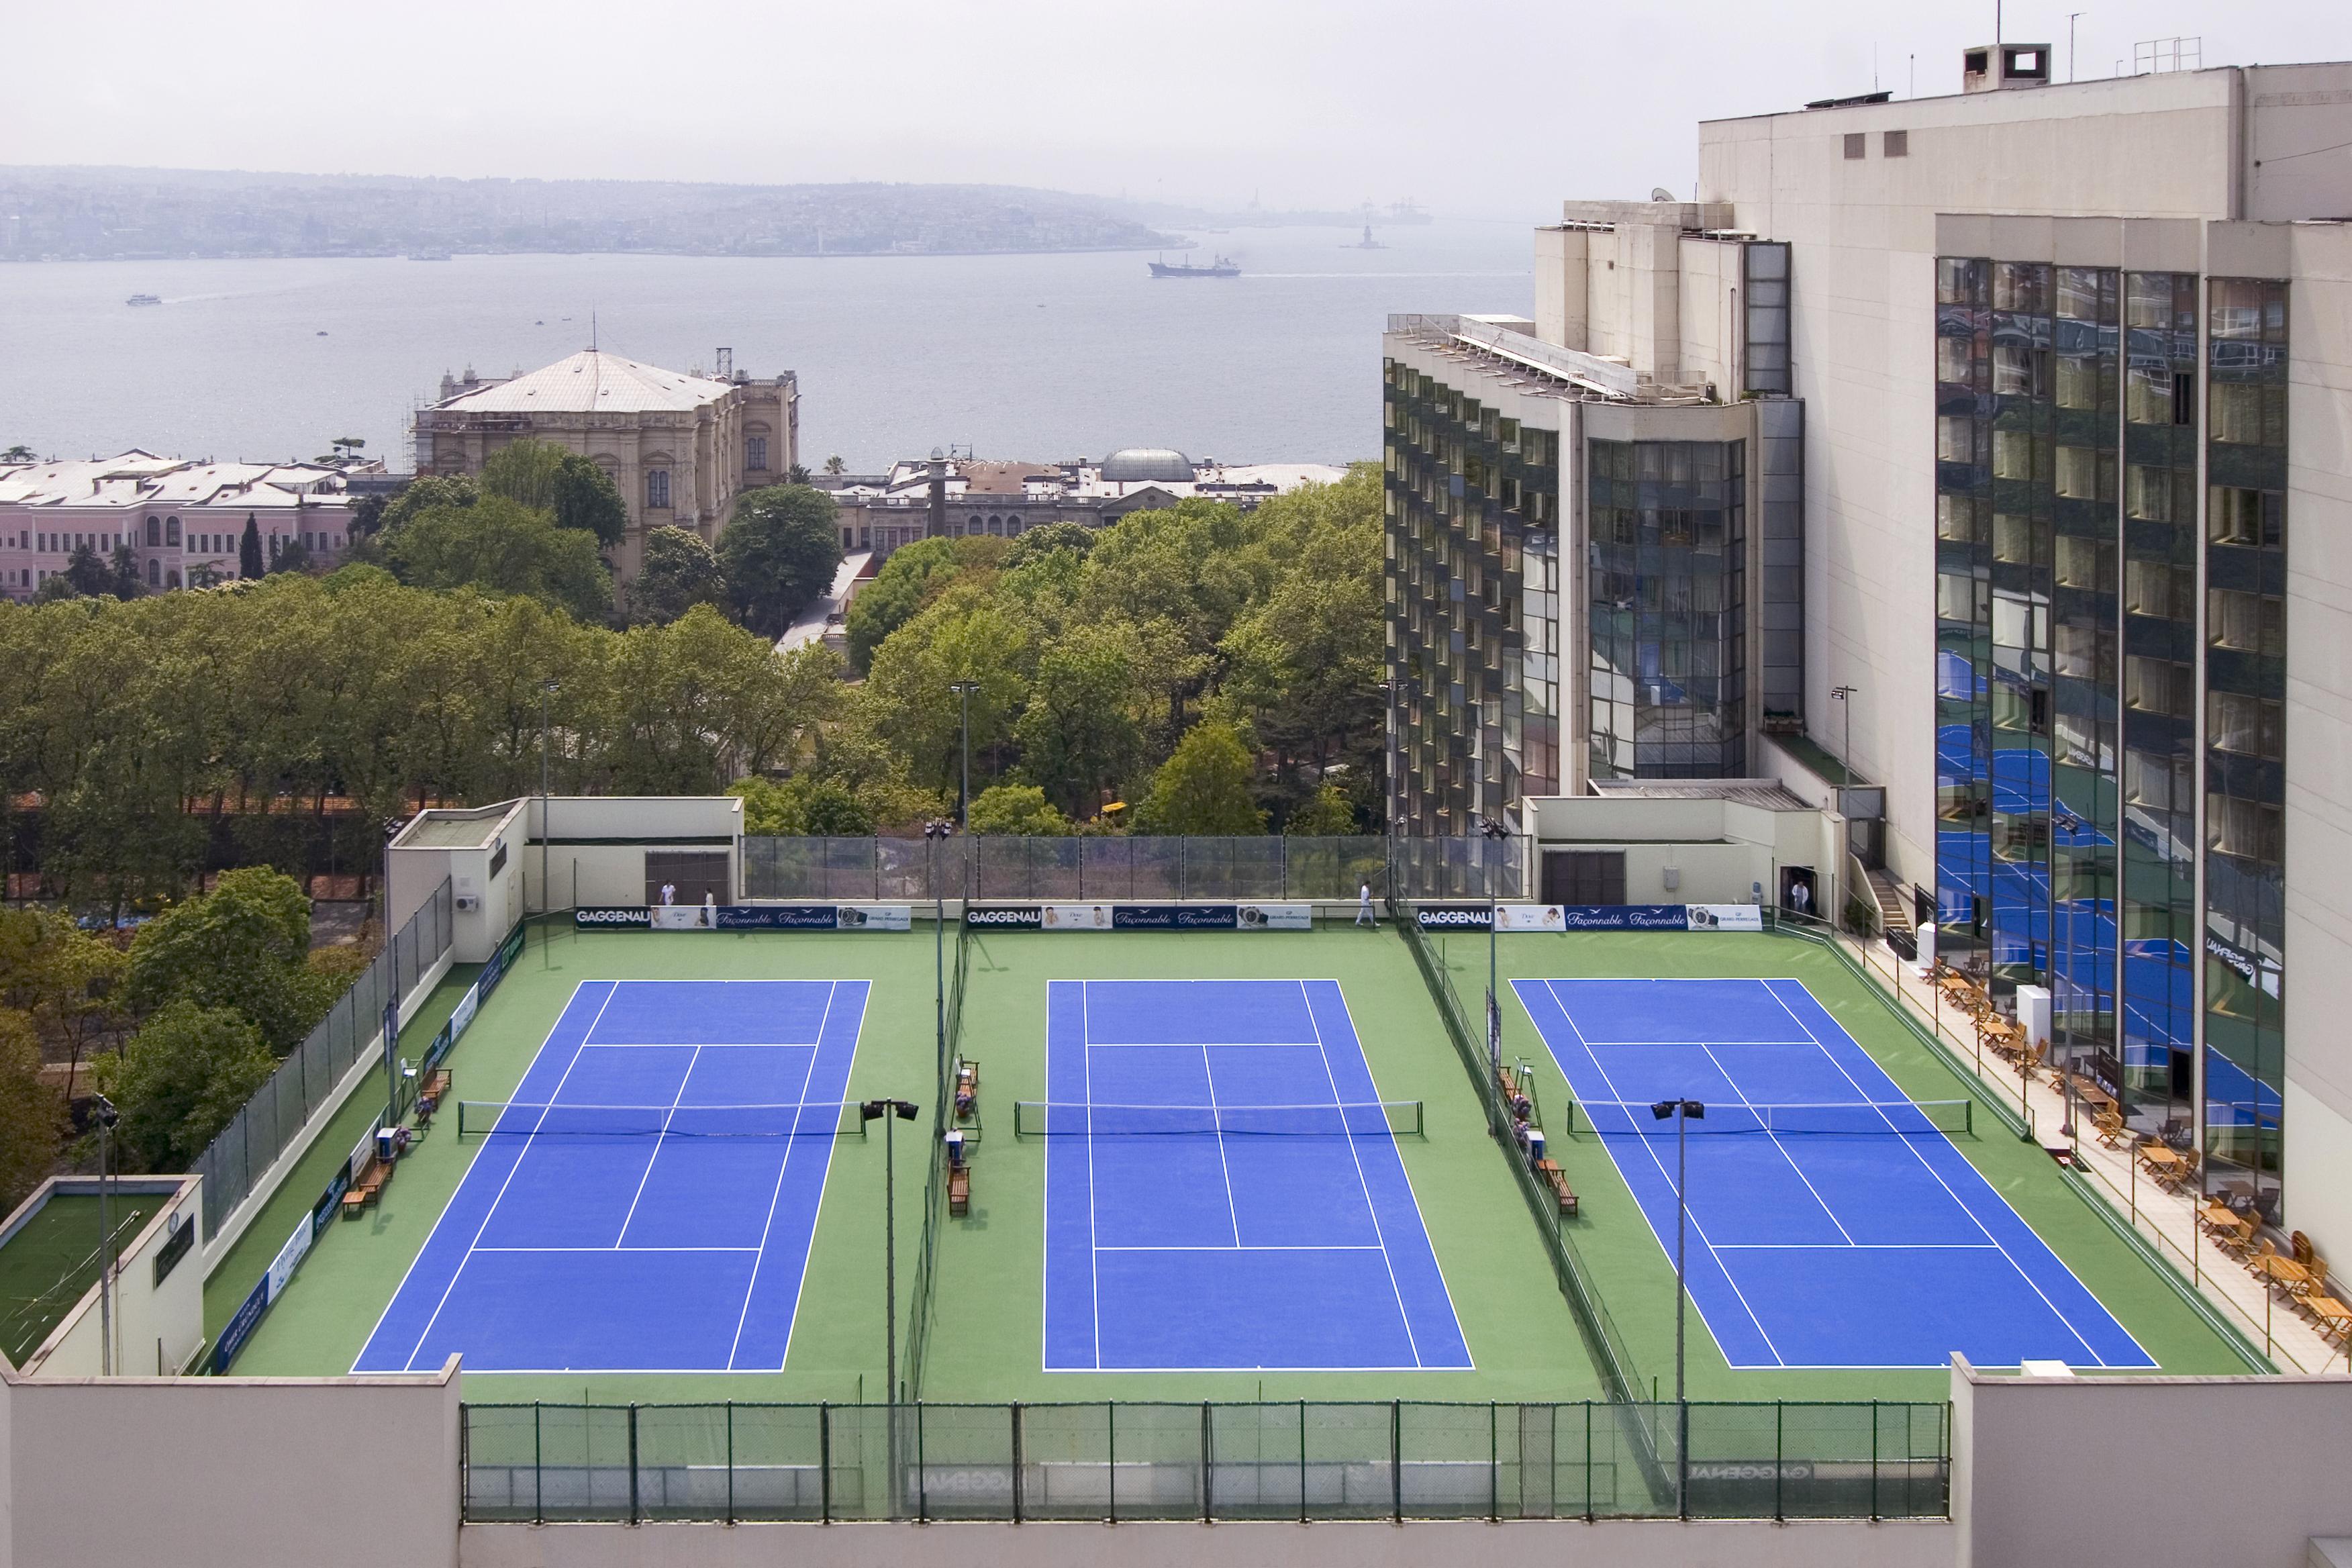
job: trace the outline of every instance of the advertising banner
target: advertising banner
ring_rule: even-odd
[[[839,925],[836,905],[802,905],[721,906],[715,910],[717,930],[751,931],[758,930],[835,930]]]
[[[1497,929],[1503,931],[1559,931],[1565,929],[1562,905],[1501,904],[1496,907]]]
[[[310,1247],[314,1236],[314,1221],[307,1214],[291,1234],[269,1267],[266,1277],[269,1300],[275,1300],[282,1294],[296,1268]]]
[[[715,907],[700,905],[655,905],[648,909],[651,929],[676,931],[716,930],[719,911]]]
[[[1048,931],[1106,931],[1114,928],[1111,905],[1048,904],[1042,907],[1040,928]]]
[[[644,906],[595,907],[583,906],[573,910],[575,929],[585,930],[611,929],[625,930],[645,930],[652,928],[652,910]]]
[[[1695,931],[1760,931],[1763,928],[1760,907],[1751,904],[1694,904],[1686,906],[1688,929]]]
[[[963,922],[969,930],[1038,930],[1043,924],[1043,910],[1037,906],[966,904],[963,912]]]
[[[1161,904],[1156,905],[1112,905],[1112,927],[1120,930],[1211,930],[1232,931],[1236,928],[1238,912],[1236,905],[1210,905]]]
[[[1685,931],[1690,929],[1685,906],[1678,904],[1651,905],[1567,906],[1561,910],[1563,929],[1570,931]]]
[[[1311,931],[1313,927],[1313,905],[1309,903],[1291,904],[1248,904],[1239,906],[1236,912],[1236,925],[1244,931]]]
[[[905,931],[911,930],[911,905],[842,905],[837,910],[837,928],[843,930],[863,930]]]
[[[223,1329],[215,1344],[212,1359],[212,1371],[215,1375],[225,1373],[254,1330],[269,1302],[271,1287],[266,1275],[239,1306]]]
[[[1489,929],[1493,908],[1485,903],[1471,904],[1432,904],[1418,906],[1414,917],[1423,931],[1466,931],[1473,930],[1484,931]]]

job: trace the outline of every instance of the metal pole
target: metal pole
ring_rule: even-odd
[[[889,1418],[896,1425],[895,1407],[898,1401],[895,1351],[896,1334],[895,1289],[895,1115],[886,1113],[886,1384],[887,1402],[892,1408]]]
[[[551,763],[549,702],[555,683],[551,680],[542,684],[541,766],[541,831],[542,852],[542,900],[547,909],[552,910],[552,891],[549,870],[551,835],[548,804],[551,794]]]
[[[1685,1310],[1686,1153],[1687,1104],[1676,1106],[1677,1142],[1677,1197],[1675,1342],[1675,1384],[1677,1408],[1677,1511],[1680,1516],[1688,1517],[1687,1407],[1685,1375]]]
[[[103,1111],[99,1117],[100,1208],[101,1232],[100,1289],[101,1314],[101,1375],[110,1376],[113,1373],[112,1354],[113,1342],[110,1280],[111,1235],[110,1212],[110,1186],[109,1177],[110,1124]]]

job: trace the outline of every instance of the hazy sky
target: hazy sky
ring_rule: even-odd
[[[1922,96],[1958,90],[1959,49],[1992,35],[1994,5],[1842,0],[1593,5],[1578,0],[404,0],[404,4],[89,0],[11,7],[5,49],[19,64],[0,100],[0,161],[420,174],[662,178],[769,183],[867,179],[1026,184],[1192,202],[1344,205],[1410,196],[1453,216],[1540,216],[1564,195],[1635,196],[1694,179],[1696,120],[1793,108],[1806,99],[1865,91],[1877,85]],[[2352,58],[2352,7],[2338,0],[2263,0],[2231,5],[2150,0],[2085,6],[2077,26],[2079,75],[2110,75],[2136,40],[2200,31],[2209,66]],[[2066,5],[2010,2],[2002,31],[2011,41],[2052,41],[2066,72]]]

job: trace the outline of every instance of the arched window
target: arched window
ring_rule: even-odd
[[[176,569],[171,569],[166,574],[166,586],[175,590],[181,586],[181,573]]]
[[[175,517],[166,518],[165,528],[165,544],[169,546],[178,546],[181,542],[181,530],[180,520]]]
[[[1005,520],[1005,531],[1008,536],[1016,535],[1022,531],[1023,523],[1021,517],[1017,514],[1008,514]]]
[[[146,542],[151,547],[160,547],[162,541],[161,521],[157,517],[151,515],[145,519]]]
[[[147,563],[147,580],[151,587],[161,586],[161,569],[159,561],[151,557]],[[151,529],[156,520],[149,519]]]
[[[977,534],[983,531],[983,519],[979,515],[975,514],[969,517],[965,532],[971,534]]]

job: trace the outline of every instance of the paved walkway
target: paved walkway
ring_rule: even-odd
[[[2352,1363],[2308,1321],[2201,1232],[2195,1220],[2200,1201],[2193,1185],[2178,1194],[2167,1192],[2140,1172],[2130,1150],[2106,1150],[2091,1134],[2090,1110],[2078,1100],[2077,1138],[2062,1141],[2057,1131],[2066,1123],[2062,1090],[2035,1076],[2021,1091],[2018,1076],[2000,1058],[1982,1051],[1969,1019],[1943,1002],[1935,987],[1879,942],[1859,942],[1841,932],[1838,942],[1898,994],[1922,1023],[1936,1029],[1957,1058],[1976,1065],[1987,1089],[2014,1110],[2023,1106],[2038,1138],[2046,1145],[2071,1144],[2078,1168],[2167,1259],[2182,1272],[2258,1346],[2263,1347],[2282,1373],[2352,1371]]]

